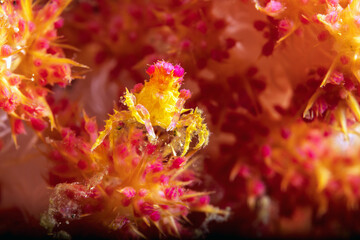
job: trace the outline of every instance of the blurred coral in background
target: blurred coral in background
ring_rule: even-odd
[[[103,238],[107,239],[136,238],[156,238],[285,237],[357,237],[360,233],[359,208],[360,198],[360,88],[360,1],[315,0],[122,0],[0,0],[0,191],[0,236],[6,238],[30,237],[43,238]]]

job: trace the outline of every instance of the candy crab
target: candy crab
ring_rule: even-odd
[[[205,123],[203,123],[202,112],[198,108],[194,109],[185,109],[184,106],[185,101],[190,98],[191,94],[189,90],[183,89],[179,91],[184,75],[184,69],[178,65],[174,66],[170,63],[163,61],[159,61],[146,69],[151,79],[143,84],[137,84],[130,93],[126,88],[126,93],[124,97],[124,104],[130,109],[127,111],[115,112],[106,123],[105,129],[101,132],[99,137],[93,146],[92,151],[96,148],[119,122],[128,121],[136,121],[145,125],[150,142],[156,142],[157,138],[153,127],[157,126],[168,131],[174,131],[174,136],[178,137],[180,146],[183,147],[182,157],[188,152],[193,135],[198,135],[198,142],[194,149],[198,149],[208,143],[209,132]]]

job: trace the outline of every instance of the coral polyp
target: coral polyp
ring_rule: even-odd
[[[315,122],[308,126],[299,120],[281,128],[281,131],[275,131],[268,141],[269,154],[264,155],[266,164],[278,174],[281,175],[281,187],[282,191],[293,191],[305,186],[308,198],[315,202],[314,211],[320,216],[331,210],[329,207],[330,203],[337,203],[352,209],[356,208],[359,202],[357,188],[359,173],[359,165],[356,160],[359,152],[352,148],[360,143],[357,134],[351,133],[349,142],[341,143],[342,134],[329,128],[326,124]]]
[[[52,113],[45,99],[50,90],[44,86],[49,85],[54,85],[67,86],[76,76],[71,74],[71,66],[85,67],[72,60],[66,58],[62,47],[68,47],[59,42],[59,37],[56,30],[61,27],[62,18],[59,16],[71,1],[50,1],[46,4],[34,3],[30,0],[23,0],[21,1],[3,1],[0,7],[0,23],[1,27],[0,34],[1,61],[0,70],[1,77],[0,84],[1,92],[0,107],[8,113],[12,119],[19,119],[28,121],[35,130],[40,131],[44,129],[50,121],[51,128],[55,128],[55,121]],[[16,132],[13,131],[14,140]]]
[[[129,107],[129,110],[117,111],[110,118],[92,148],[96,135],[97,124],[84,113],[83,125],[80,135],[67,128],[61,129],[62,141],[53,144],[54,150],[49,155],[56,164],[51,173],[52,179],[64,179],[56,185],[51,198],[48,212],[42,216],[42,224],[51,232],[59,227],[62,221],[85,220],[95,221],[112,230],[131,236],[144,237],[148,234],[146,228],[157,227],[159,235],[181,237],[185,232],[186,228],[180,222],[189,221],[187,217],[190,212],[201,212],[207,215],[218,215],[222,217],[228,216],[228,211],[219,209],[209,204],[209,192],[197,191],[191,187],[199,181],[192,166],[197,159],[194,155],[199,146],[195,146],[191,152],[183,157],[176,154],[181,151],[183,138],[193,138],[192,132],[208,130],[199,114],[199,119],[194,119],[199,110],[195,110],[190,114],[180,117],[180,121],[185,121],[189,124],[176,126],[187,137],[181,137],[163,128],[157,130],[156,142],[150,142],[149,137],[148,126],[143,122],[152,120],[138,121],[136,109]],[[167,74],[162,66],[174,66],[165,62],[159,62],[154,65],[159,68],[155,70],[167,75],[153,79],[146,83],[138,95],[140,103],[145,99],[139,97],[151,98],[153,106],[149,111],[162,126],[168,126],[173,115],[182,108],[171,108],[172,104],[177,104],[179,99],[167,99],[171,97],[178,97],[182,94],[178,92],[180,75],[172,68]],[[168,122],[164,124],[160,114],[167,117]],[[156,81],[158,88],[153,88],[149,92],[150,87]],[[199,142],[200,146],[204,143],[201,138]],[[189,140],[185,140],[185,144],[190,145]],[[65,180],[73,183],[60,183]],[[162,96],[160,90],[165,91]]]

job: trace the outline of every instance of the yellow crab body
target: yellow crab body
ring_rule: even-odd
[[[178,89],[174,88],[161,91],[157,87],[157,85],[151,82],[146,82],[143,88],[140,93],[134,94],[136,98],[136,103],[144,106],[148,111],[150,115],[150,121],[153,126],[159,126],[166,129],[170,124],[173,118],[173,117],[177,110],[175,106],[179,99],[179,95]]]

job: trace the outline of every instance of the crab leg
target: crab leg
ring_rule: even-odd
[[[145,126],[148,133],[152,139],[152,140],[156,140],[156,136],[150,120],[150,115],[147,109],[142,105],[141,104],[137,104],[135,108],[137,112],[138,111],[142,114],[144,118],[143,121]]]
[[[148,111],[142,104],[138,104],[135,106],[136,101],[136,97],[132,94],[126,89],[125,99],[125,103],[128,107],[133,117],[139,122],[145,125],[147,131],[152,140],[155,140],[156,138],[150,119],[150,115]],[[141,113],[143,117],[140,116],[139,112]]]
[[[175,105],[175,112],[170,124],[169,125],[167,129],[167,131],[171,131],[175,129],[176,125],[179,120],[180,116],[181,113],[186,100],[190,98],[191,96],[191,94],[189,90],[184,89],[180,91],[180,94],[178,99]]]
[[[208,143],[209,136],[209,132],[205,124],[204,125],[203,123],[202,128],[199,134],[198,133],[199,138],[199,142],[198,143],[194,148],[194,149],[198,149],[204,145],[207,145]]]
[[[136,97],[127,90],[129,89],[126,89],[125,99],[124,103],[126,104],[130,111],[133,117],[139,122],[143,124],[145,124],[144,120],[142,118],[139,114],[137,110],[136,109],[135,102],[136,104]]]
[[[184,146],[183,152],[181,156],[184,156],[187,152],[189,149],[189,148],[191,141],[193,133],[193,132],[197,130],[196,126],[196,122],[191,123],[187,128],[186,131],[186,136]]]
[[[115,124],[127,118],[127,116],[130,117],[128,113],[123,111],[121,112],[119,112],[115,110],[115,112],[112,116],[111,114],[109,119],[105,121],[105,127],[103,131],[101,131],[99,135],[91,149],[92,152],[95,148],[96,148],[103,142],[105,138],[111,131]]]

